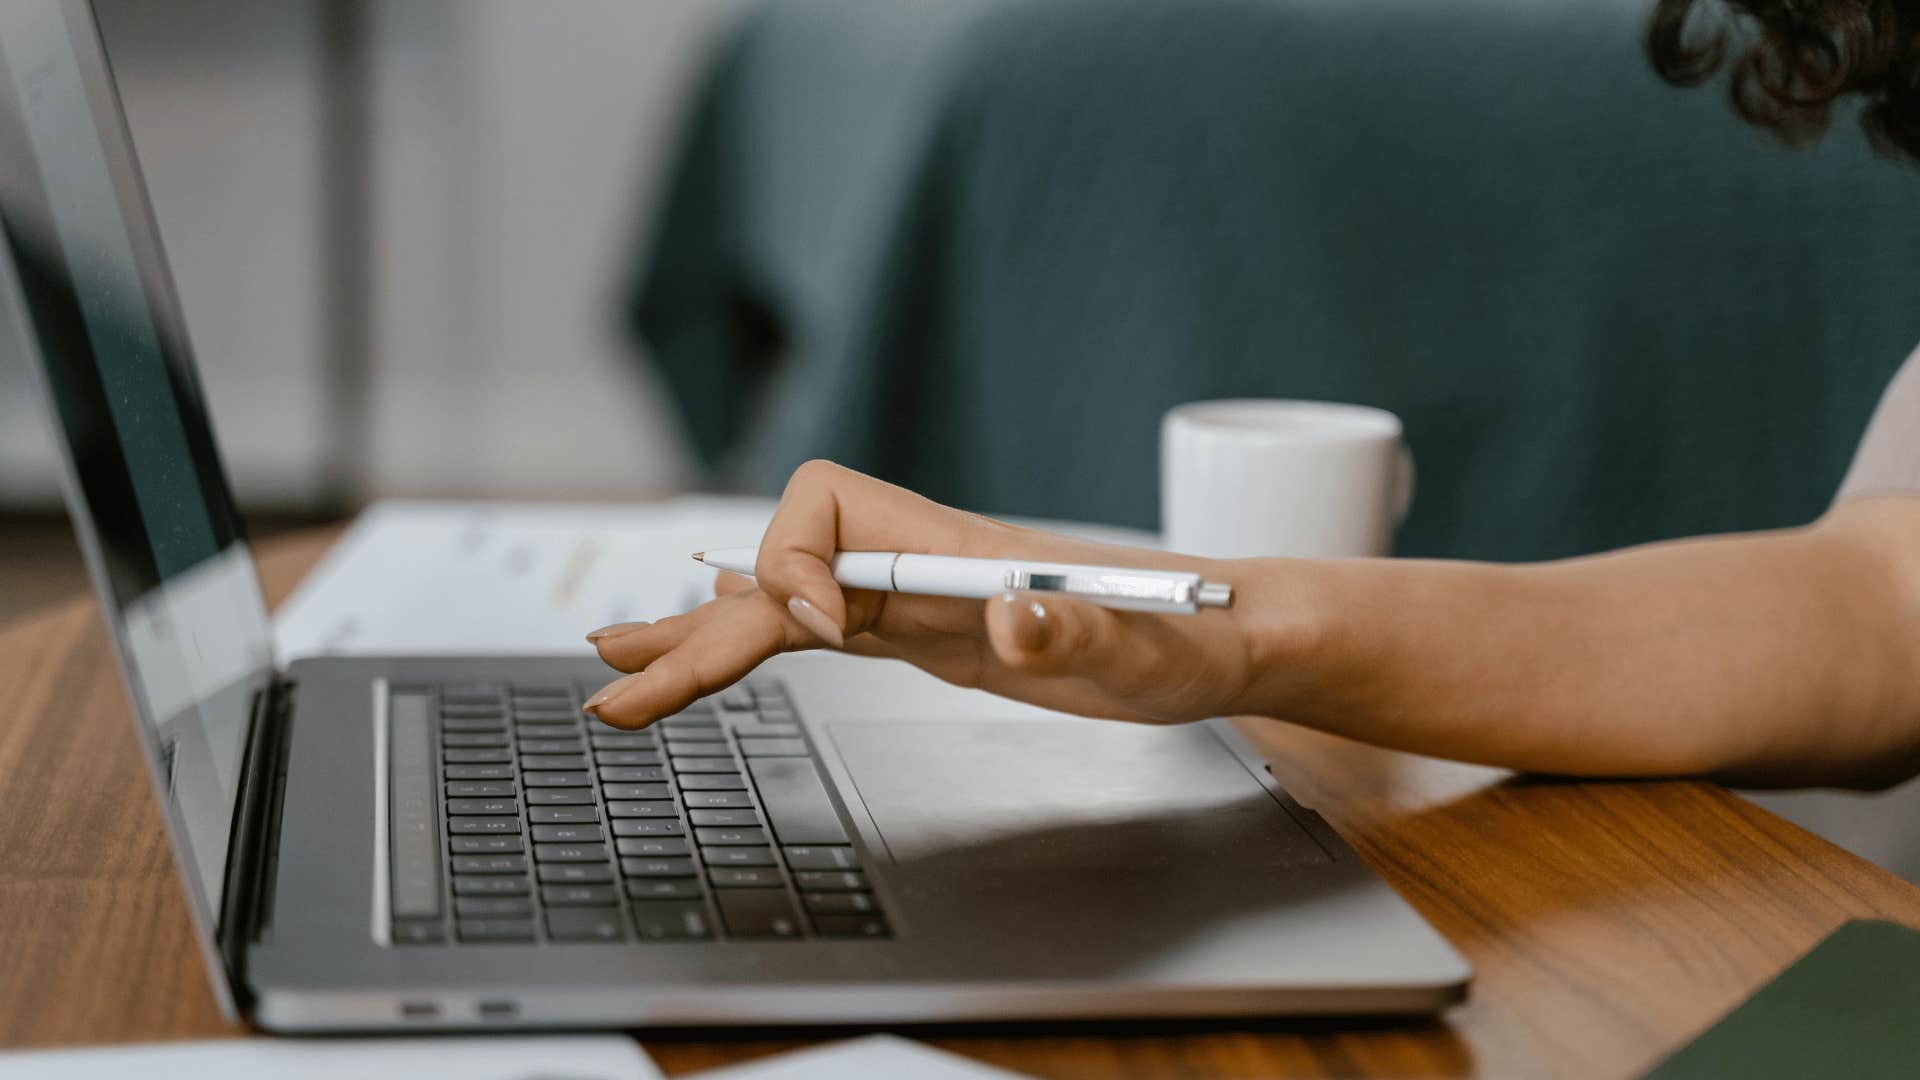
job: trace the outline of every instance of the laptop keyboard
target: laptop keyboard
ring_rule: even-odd
[[[397,945],[482,945],[537,942],[604,943],[885,938],[892,936],[788,696],[778,683],[755,679],[636,733],[608,727],[578,711],[596,685],[451,684],[394,688],[389,699],[391,939]]]

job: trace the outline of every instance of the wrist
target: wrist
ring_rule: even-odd
[[[1283,717],[1310,713],[1331,665],[1337,606],[1330,602],[1327,577],[1320,562],[1301,559],[1265,558],[1221,562],[1218,575],[1234,586],[1233,618],[1245,661],[1245,675],[1231,700],[1228,714]]]

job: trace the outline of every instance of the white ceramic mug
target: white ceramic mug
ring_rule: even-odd
[[[1161,497],[1163,538],[1173,551],[1219,558],[1270,556],[1318,557],[1383,556],[1392,554],[1394,533],[1411,505],[1414,469],[1398,417],[1388,411],[1357,405],[1292,400],[1242,399],[1187,403],[1167,412],[1161,427]]]

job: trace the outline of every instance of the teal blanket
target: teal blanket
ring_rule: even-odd
[[[1154,525],[1158,417],[1177,401],[1247,394],[1367,402],[1401,414],[1419,466],[1419,490],[1402,553],[1511,560],[1556,557],[1678,535],[1803,523],[1826,506],[1880,389],[1920,337],[1920,175],[1872,158],[1848,119],[1814,152],[1786,152],[1733,119],[1719,90],[1677,91],[1658,82],[1639,53],[1643,4],[1601,0],[815,0],[766,4],[742,24],[709,70],[633,293],[632,318],[703,453],[747,487],[774,492],[797,462],[822,455],[978,510]]]

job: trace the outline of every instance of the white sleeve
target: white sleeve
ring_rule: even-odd
[[[1835,500],[1877,493],[1920,493],[1920,352],[1916,352],[1897,373],[1882,397]]]

